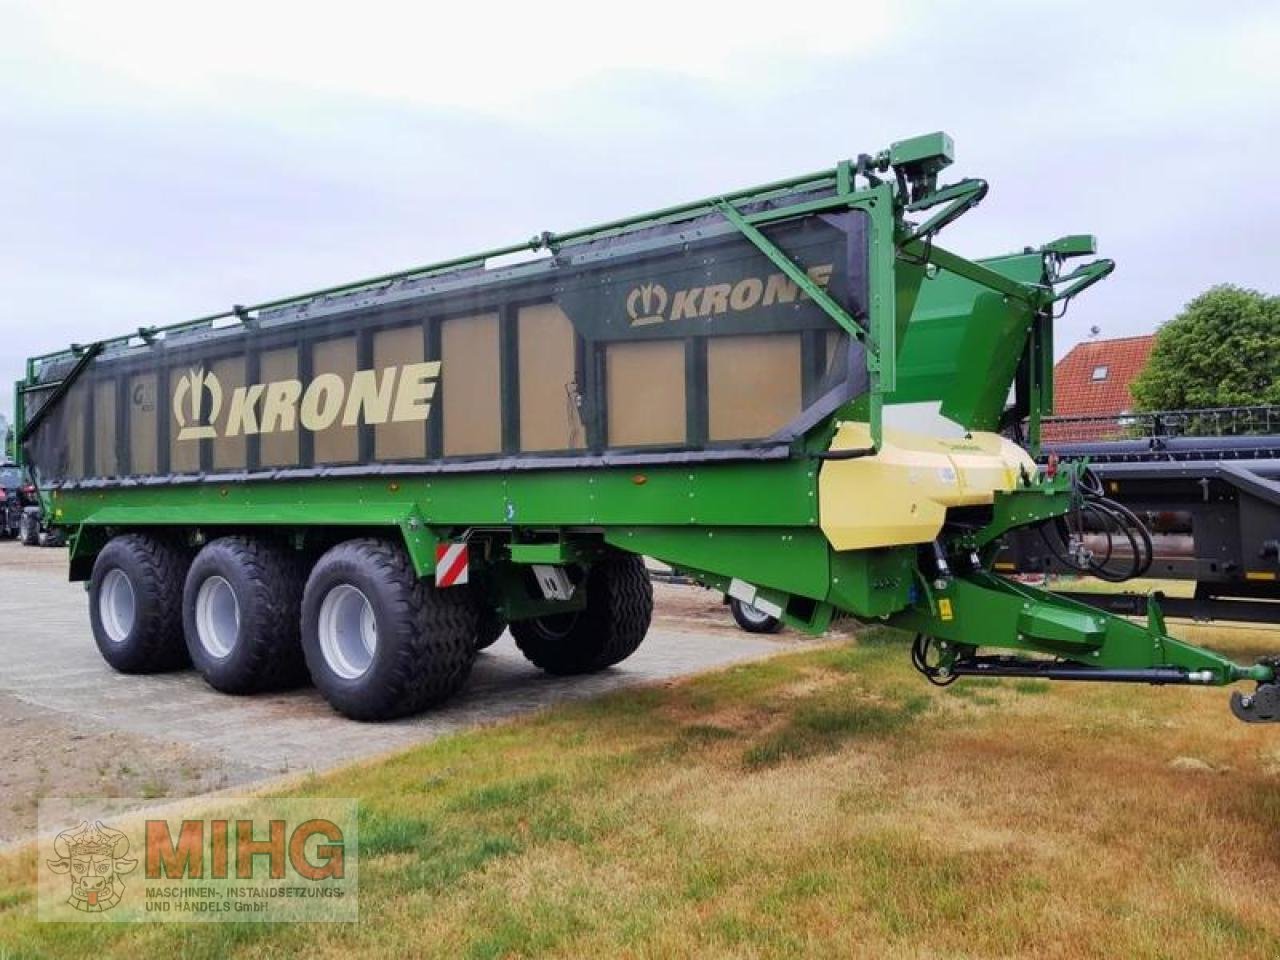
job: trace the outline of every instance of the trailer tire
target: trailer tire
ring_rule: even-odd
[[[471,590],[459,588],[439,589],[418,577],[404,547],[385,539],[365,538],[342,542],[321,556],[307,581],[302,604],[302,646],[313,682],[334,709],[355,720],[380,721],[415,713],[452,695],[467,681],[475,656],[480,609]]]
[[[23,512],[20,522],[20,536],[23,546],[40,546],[40,520],[38,508],[27,507]]]
[[[507,628],[506,619],[480,594],[477,598],[478,610],[478,622],[475,649],[481,651],[493,645]]]
[[[597,672],[621,662],[634,653],[645,637],[652,617],[653,595],[649,574],[640,555],[614,554],[593,565],[588,572],[584,586],[586,590],[586,607],[579,611],[513,622],[510,627],[517,646],[528,660],[546,672],[558,675],[570,675]]]
[[[761,634],[775,634],[781,630],[782,624],[780,620],[747,604],[735,597],[730,597],[729,602],[732,615],[739,627],[746,632]]]
[[[183,620],[185,639],[192,664],[210,686],[225,693],[243,694],[295,686],[305,681],[307,675],[300,643],[300,616],[303,576],[298,558],[284,545],[253,537],[230,536],[212,540],[198,553],[187,574],[183,594]]]
[[[191,555],[176,543],[152,535],[124,534],[110,540],[95,559],[89,587],[90,622],[95,641],[105,661],[122,673],[153,673],[185,667],[188,657],[182,630],[182,590]]]

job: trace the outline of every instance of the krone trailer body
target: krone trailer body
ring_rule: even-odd
[[[653,597],[641,556],[650,555],[800,630],[822,632],[837,613],[895,624],[914,633],[913,660],[933,683],[971,674],[1187,684],[1258,683],[1232,706],[1246,720],[1280,717],[1273,662],[1244,667],[1168,636],[1156,602],[1140,625],[993,575],[1001,535],[1100,503],[1078,468],[1042,473],[1029,456],[1052,398],[1052,315],[1111,269],[1110,260],[1067,264],[1094,251],[1092,237],[1072,236],[1010,256],[968,261],[935,243],[936,234],[986,195],[982,180],[937,185],[953,151],[948,136],[933,133],[816,173],[499,250],[83,345],[31,360],[18,387],[19,437],[50,517],[69,534],[71,578],[88,582],[91,627],[104,658],[123,672],[161,671],[191,662],[215,688],[240,693],[311,679],[337,711],[371,721],[418,711],[458,690],[478,653],[507,627],[530,661],[557,675],[603,670],[632,654],[648,629]]]

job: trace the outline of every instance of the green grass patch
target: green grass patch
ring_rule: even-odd
[[[790,658],[776,658],[762,663],[735,666],[714,674],[707,675],[680,690],[678,696],[693,709],[709,711],[731,705],[738,707],[753,706],[768,702],[777,690],[801,677],[800,665]]]
[[[397,816],[380,813],[364,805],[359,811],[359,849],[361,856],[372,857],[413,851],[424,847],[437,829],[433,823],[415,817]]]
[[[1017,693],[1025,695],[1039,695],[1047,693],[1052,689],[1052,682],[1047,680],[1033,679],[1019,679],[1012,682],[1012,689]]]
[[[24,904],[34,901],[34,891],[21,889],[0,893],[0,913]]]
[[[993,688],[988,685],[992,682],[984,679],[976,683],[966,682],[962,679],[942,688],[945,696],[970,703],[979,706],[994,706],[1000,702],[998,698],[992,695]]]
[[[509,910],[502,910],[490,921],[488,930],[478,936],[469,946],[465,955],[470,960],[498,960],[502,958],[534,956],[551,951],[573,935],[575,931],[582,928],[584,922],[575,915],[547,905],[541,908],[519,913]]]
[[[538,776],[505,781],[472,790],[450,803],[449,809],[458,812],[482,812],[506,808],[518,808],[522,810],[528,808],[556,786],[558,778],[546,774]]]
[[[930,700],[924,696],[913,696],[903,701],[889,704],[855,700],[840,704],[828,702],[808,703],[798,708],[783,727],[747,749],[743,755],[743,763],[749,769],[769,767],[787,760],[801,759],[822,753],[835,751],[852,739],[884,736],[900,730],[912,722],[927,710]]]

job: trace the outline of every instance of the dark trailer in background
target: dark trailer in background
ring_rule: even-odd
[[[1045,420],[1043,463],[1052,455],[1062,461],[1087,459],[1108,495],[1139,516],[1151,533],[1152,556],[1145,577],[1195,582],[1193,597],[1165,597],[1161,605],[1170,616],[1280,624],[1280,407],[1244,407],[1125,415],[1121,417],[1052,417]],[[1042,530],[1017,530],[1008,535],[996,568],[1006,573],[1088,574],[1063,538]],[[1089,552],[1101,575],[1126,570],[1134,557],[1131,545],[1095,517],[1086,517],[1078,545]],[[1147,607],[1145,595],[1075,591],[1069,595],[1115,613],[1145,616]]]

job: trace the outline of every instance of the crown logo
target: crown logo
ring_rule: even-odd
[[[632,326],[640,326],[661,323],[666,319],[665,314],[670,297],[665,287],[657,283],[646,283],[632,289],[627,296],[626,307]]]
[[[216,430],[212,423],[217,418],[222,406],[223,394],[220,382],[216,375],[201,368],[193,368],[181,376],[175,388],[172,405],[175,419],[179,426],[177,441],[216,437]],[[204,422],[204,399],[207,392],[209,398],[208,422]]]

